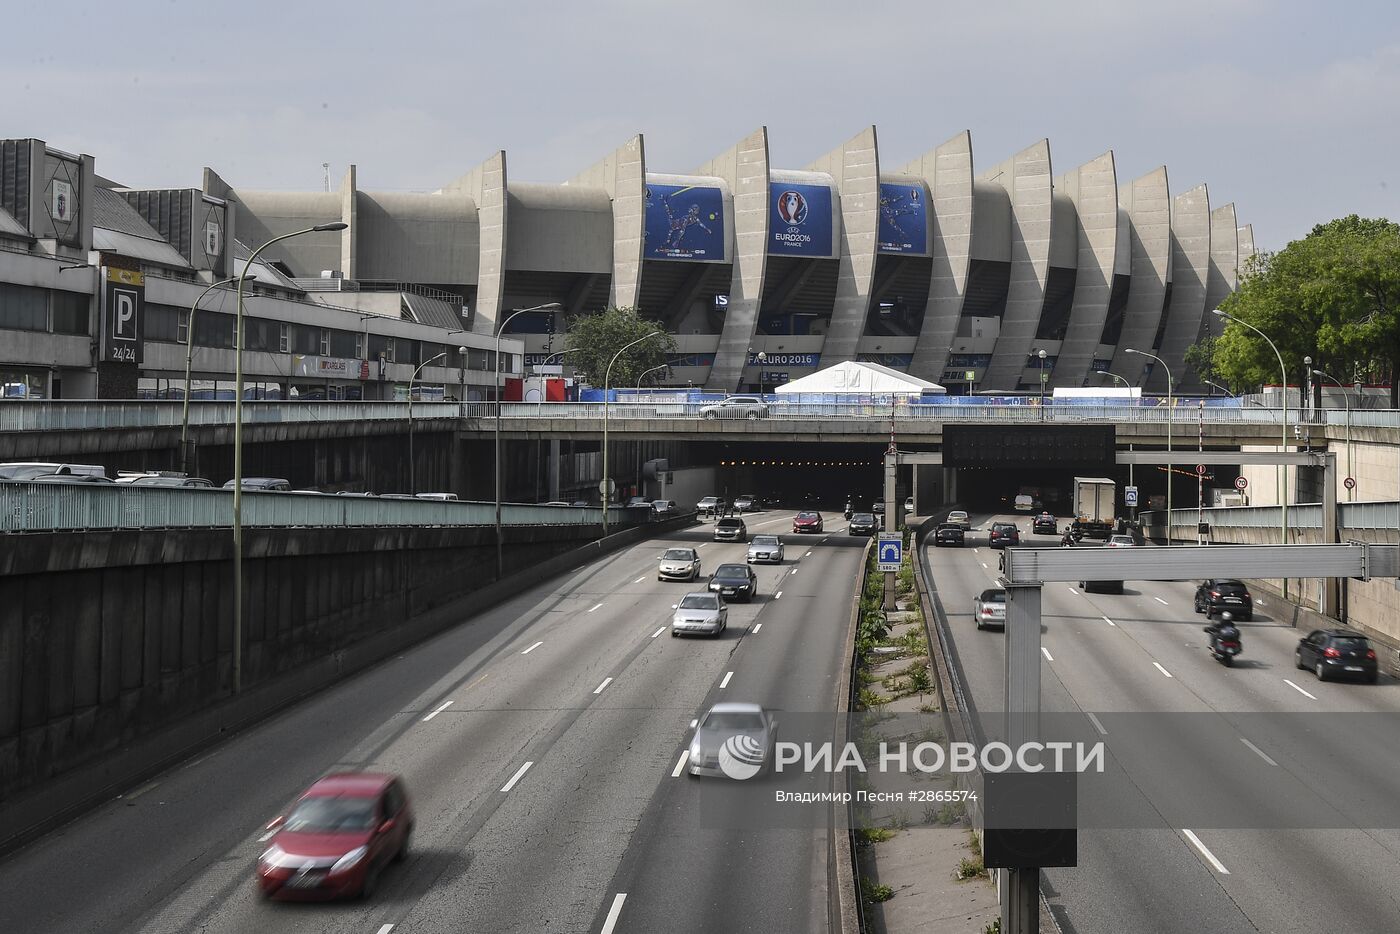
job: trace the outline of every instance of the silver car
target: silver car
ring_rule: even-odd
[[[687,547],[669,548],[661,555],[658,571],[658,580],[678,580],[695,581],[701,573],[701,561],[696,549]]]
[[[977,629],[981,630],[989,626],[1005,627],[1007,593],[1005,589],[997,588],[985,589],[974,601],[974,618]]]
[[[675,637],[682,634],[695,633],[709,634],[718,637],[727,627],[728,608],[722,597],[717,594],[703,592],[687,593],[676,606],[672,622],[671,635]]]
[[[784,546],[778,535],[755,535],[750,542],[747,553],[747,563],[756,563],[760,562],[780,564],[784,561]]]
[[[767,404],[757,397],[747,396],[733,396],[725,399],[718,403],[701,407],[700,416],[707,420],[726,418],[736,418],[752,420],[767,418],[770,412]]]
[[[778,723],[772,714],[756,704],[731,702],[714,704],[700,720],[689,748],[687,767],[689,776],[713,776],[742,780],[754,777],[772,767],[777,738]]]

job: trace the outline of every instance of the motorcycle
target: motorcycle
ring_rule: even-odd
[[[853,513],[853,507],[851,503],[847,502],[845,506],[844,515],[845,520],[849,521],[852,517]]]
[[[1211,636],[1208,649],[1216,660],[1227,667],[1231,666],[1235,657],[1242,653],[1242,641],[1238,629],[1231,621],[1231,615],[1228,611],[1222,614],[1221,621],[1217,626],[1209,626],[1202,629]]]

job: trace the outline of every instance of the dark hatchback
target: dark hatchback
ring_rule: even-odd
[[[1194,599],[1194,608],[1196,613],[1204,613],[1210,618],[1226,610],[1230,611],[1236,620],[1247,621],[1252,619],[1253,598],[1247,587],[1241,581],[1234,579],[1214,579],[1204,581],[1197,587]]]
[[[965,532],[959,524],[944,523],[937,528],[934,535],[934,541],[935,547],[950,546],[962,547],[965,543]]]
[[[741,599],[749,602],[756,594],[757,581],[755,572],[746,564],[723,564],[718,567],[712,576],[708,586],[709,590],[728,599]]]
[[[853,535],[863,535],[867,536],[874,535],[878,530],[879,524],[874,515],[870,513],[856,513],[851,518],[848,527],[848,534]]]
[[[1034,518],[1032,530],[1034,534],[1057,534],[1057,530],[1056,518],[1052,515],[1048,513],[1041,513]]]
[[[1378,681],[1378,663],[1376,653],[1365,636],[1357,632],[1344,629],[1316,630],[1299,642],[1295,656],[1296,666],[1300,669],[1311,669],[1319,680],[1347,677],[1359,678],[1373,684]]]
[[[1010,523],[994,523],[990,529],[988,543],[991,548],[1003,548],[1009,545],[1019,545],[1019,531],[1016,526]]]

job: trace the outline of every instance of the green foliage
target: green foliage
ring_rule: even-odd
[[[893,897],[894,893],[890,886],[883,884],[872,883],[868,878],[862,877],[862,896],[868,902],[878,903],[886,901]]]
[[[886,828],[878,827],[858,828],[856,834],[858,844],[867,846],[886,841],[894,837],[894,831]]]
[[[983,934],[1001,934],[1001,928],[1000,919],[998,918],[984,926],[984,930]]]
[[[867,688],[861,688],[858,695],[858,703],[861,709],[877,709],[883,706],[889,702],[888,698],[874,692]]]
[[[980,877],[985,877],[987,873],[980,855],[974,858],[962,858],[959,863],[956,879],[963,880]]]
[[[909,672],[908,686],[911,692],[922,694],[927,693],[932,689],[932,683],[928,669],[924,664],[920,664]]]
[[[592,385],[602,388],[606,378],[609,388],[633,387],[646,370],[666,364],[668,352],[676,351],[676,342],[660,324],[641,318],[635,309],[628,307],[610,307],[601,312],[578,315],[569,321],[568,345],[571,351],[566,359],[577,371],[586,374]],[[626,345],[652,334],[659,335],[629,348],[612,362],[615,357]]]

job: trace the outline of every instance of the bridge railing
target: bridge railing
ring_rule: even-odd
[[[217,489],[145,487],[141,486],[0,482],[0,532],[41,532],[114,529],[231,527],[233,491]],[[494,502],[448,502],[318,494],[245,491],[242,506],[243,525],[250,527],[452,526],[493,526]],[[502,525],[518,526],[602,524],[602,508],[507,503],[502,505]],[[620,528],[635,519],[620,507],[612,507],[608,520]]]
[[[1400,501],[1369,501],[1365,502],[1343,502],[1338,504],[1338,528],[1344,531],[1393,530],[1400,528]],[[1212,507],[1200,510],[1201,520],[1219,528],[1280,528],[1281,510],[1278,505],[1245,506]],[[1288,511],[1288,525],[1294,529],[1320,529],[1322,525],[1322,505],[1318,503],[1290,504]],[[1172,509],[1172,522],[1175,529],[1196,527],[1198,510],[1192,508]],[[1165,510],[1142,512],[1139,518],[1145,527],[1160,527],[1165,519]]]

